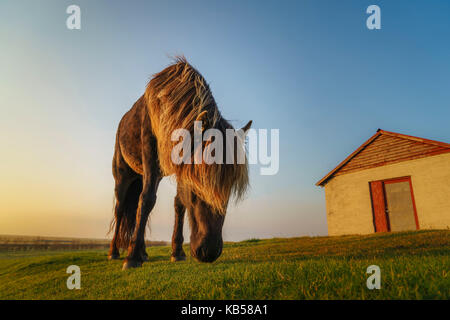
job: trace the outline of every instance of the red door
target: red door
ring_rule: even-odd
[[[375,181],[370,183],[375,232],[399,231],[414,230],[419,229],[419,225],[413,193],[411,179],[409,176],[402,178],[398,178],[381,181]]]
[[[375,232],[385,232],[390,231],[389,229],[388,218],[386,212],[386,207],[384,193],[384,188],[383,181],[376,181],[370,183],[370,187],[372,200],[373,214],[374,218]]]

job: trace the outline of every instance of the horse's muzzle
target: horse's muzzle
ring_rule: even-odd
[[[223,246],[223,242],[220,238],[214,241],[208,240],[210,241],[204,240],[195,248],[191,246],[191,255],[196,259],[201,262],[206,262],[210,263],[215,261],[221,255]]]

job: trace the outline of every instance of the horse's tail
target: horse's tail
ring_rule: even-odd
[[[139,197],[142,191],[143,186],[141,177],[134,181],[129,187],[127,191],[123,205],[123,209],[120,213],[118,210],[114,210],[115,214],[113,219],[111,222],[110,230],[113,230],[118,223],[119,229],[116,240],[116,244],[118,248],[122,248],[126,249],[129,245],[135,228],[136,222],[136,216],[138,205]],[[113,206],[117,206],[116,202]]]

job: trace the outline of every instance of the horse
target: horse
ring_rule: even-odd
[[[177,191],[174,201],[175,221],[172,239],[172,251],[170,260],[174,262],[186,260],[186,255],[183,249],[183,228],[185,212],[187,211],[191,230],[190,243],[190,252],[192,257],[201,262],[213,262],[220,256],[223,248],[222,230],[229,199],[233,198],[237,201],[243,198],[249,184],[247,161],[241,163],[217,161],[213,164],[188,162],[176,164],[172,161],[171,154],[176,141],[171,139],[174,130],[182,128],[192,133],[195,129],[194,124],[201,120],[202,129],[216,129],[225,134],[227,129],[246,134],[253,121],[249,121],[241,130],[235,130],[231,124],[222,117],[209,87],[202,75],[183,57],[176,57],[172,64],[151,78],[143,94],[122,118],[117,129],[112,167],[115,184],[114,193],[115,197],[114,214],[110,229],[114,231],[108,255],[109,260],[120,259],[120,249],[127,249],[127,255],[123,264],[123,269],[140,267],[148,258],[145,246],[145,231],[148,218],[155,204],[158,185],[164,176],[175,176],[177,184]],[[229,152],[236,154],[237,142],[232,150],[225,148],[224,159]],[[212,141],[201,142],[201,148]]]

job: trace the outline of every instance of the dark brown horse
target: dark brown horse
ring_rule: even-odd
[[[184,215],[187,208],[191,229],[190,247],[192,256],[201,262],[213,262],[221,255],[223,243],[222,230],[226,210],[230,197],[241,198],[245,192],[248,185],[248,164],[225,164],[225,161],[211,164],[174,163],[171,158],[172,149],[179,141],[171,141],[172,133],[177,129],[186,129],[192,134],[194,130],[194,121],[202,121],[203,130],[212,128],[219,130],[225,135],[227,129],[234,129],[221,115],[210,90],[201,74],[183,58],[177,58],[175,63],[154,76],[150,81],[144,94],[124,116],[118,126],[113,163],[113,173],[115,181],[115,211],[112,225],[115,229],[109,252],[109,259],[119,259],[119,248],[128,248],[128,253],[122,269],[141,266],[148,259],[145,249],[144,235],[148,217],[155,204],[158,185],[164,176],[175,175],[177,182],[177,194],[174,201],[175,213],[175,223],[172,240],[172,261],[185,260],[186,256],[182,248]],[[246,132],[251,127],[251,120],[242,130]],[[233,144],[234,148],[239,148],[239,143]],[[208,144],[207,140],[201,146],[202,148]],[[227,153],[226,147],[223,155],[224,159]],[[237,153],[235,149],[227,152]]]

